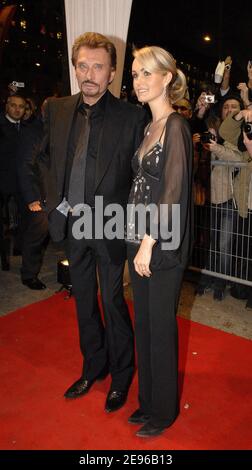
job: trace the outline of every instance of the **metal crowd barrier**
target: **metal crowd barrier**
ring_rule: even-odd
[[[216,160],[209,164],[209,181],[199,181],[195,179],[194,186],[195,195],[194,218],[194,247],[190,269],[224,279],[252,286],[252,185],[248,163]],[[246,217],[239,215],[239,207],[246,205],[247,200],[250,208]],[[223,201],[219,204],[214,204],[213,193],[217,189],[217,201]]]

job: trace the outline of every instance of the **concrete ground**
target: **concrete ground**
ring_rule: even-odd
[[[225,299],[221,302],[213,300],[211,291],[200,297],[195,296],[194,292],[196,283],[192,281],[184,281],[180,301],[179,310],[178,314],[183,317],[245,338],[252,339],[252,310],[245,308],[246,301],[237,300],[231,297],[228,290]],[[62,246],[50,243],[46,251],[43,267],[39,278],[47,285],[47,289],[40,291],[33,291],[21,284],[19,271],[21,262],[21,257],[11,257],[11,268],[9,272],[0,271],[0,316],[5,315],[10,313],[19,308],[49,297],[55,293],[61,286],[57,282],[57,264],[58,260],[64,259],[64,251]],[[132,298],[132,294],[128,276],[127,269],[125,270],[125,292],[126,298]]]

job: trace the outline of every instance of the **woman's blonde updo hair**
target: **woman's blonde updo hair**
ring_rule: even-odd
[[[157,46],[147,46],[140,49],[133,50],[133,55],[146,70],[151,73],[160,73],[164,75],[168,72],[172,72],[172,78],[171,82],[167,86],[167,96],[172,104],[184,97],[187,87],[186,78],[184,74],[181,70],[176,67],[176,62],[172,55],[164,49]]]

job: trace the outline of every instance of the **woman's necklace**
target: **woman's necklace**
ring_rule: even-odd
[[[150,132],[151,127],[160,121],[168,117],[170,113],[168,114],[167,114],[161,117],[154,122],[152,121],[150,124],[146,133],[147,136],[150,135],[151,131]]]

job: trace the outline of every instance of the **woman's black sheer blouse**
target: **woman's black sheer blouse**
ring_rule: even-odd
[[[140,203],[146,206],[154,204],[147,217],[146,232],[159,242],[154,246],[151,267],[164,270],[176,265],[186,266],[190,253],[192,238],[192,173],[193,160],[192,141],[190,128],[186,120],[175,112],[168,117],[165,127],[165,134],[163,146],[159,140],[140,160],[139,155],[140,147],[132,159],[134,178],[128,202],[130,208]],[[172,232],[173,221],[171,209],[172,204],[179,204],[180,222],[178,242],[175,249],[169,249],[170,237],[164,235]],[[132,210],[129,210],[127,221],[127,238],[136,242],[142,238],[142,234],[136,233],[138,229],[136,217]],[[160,206],[164,204],[165,208],[164,212],[160,211]],[[167,217],[162,216],[168,213]]]

